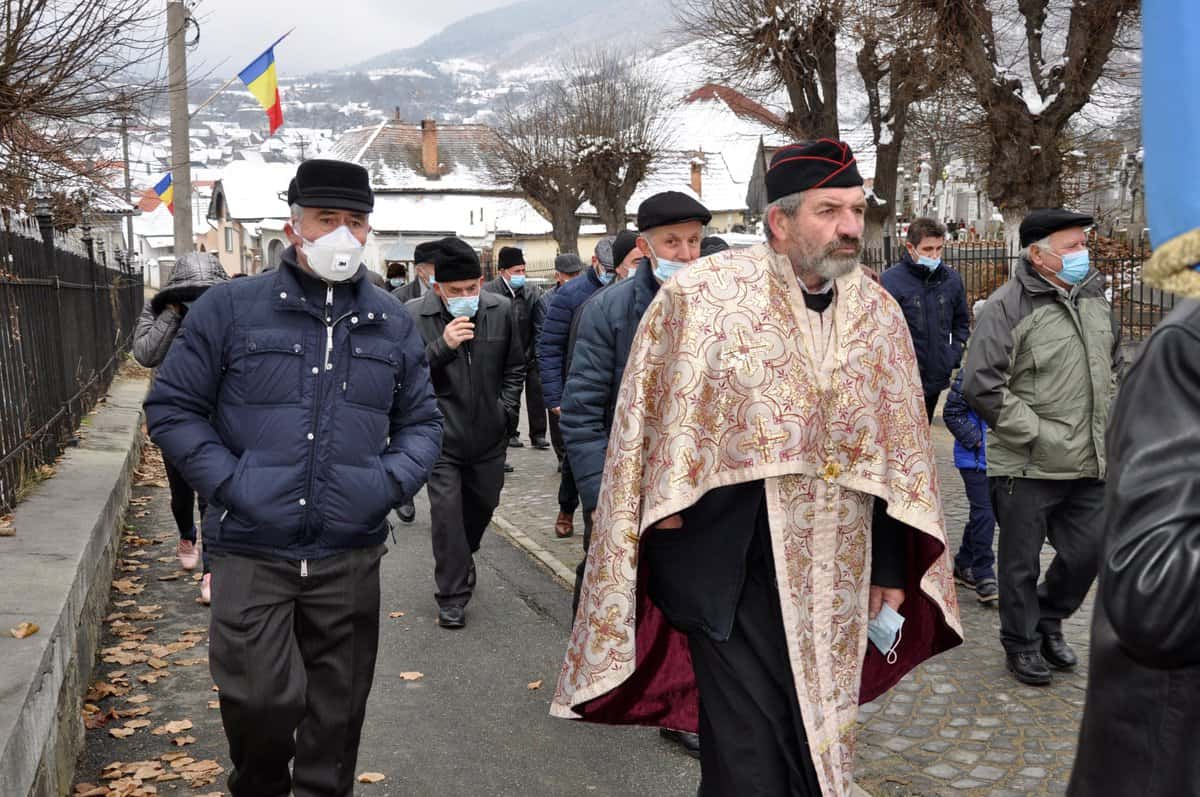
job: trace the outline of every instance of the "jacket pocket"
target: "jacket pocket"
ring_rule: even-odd
[[[251,331],[247,337],[245,354],[244,397],[247,404],[300,404],[302,397],[302,380],[305,348],[301,333],[273,331]]]
[[[220,534],[221,540],[284,548],[299,539],[303,531],[304,516],[308,502],[304,464],[261,464],[253,453],[246,452],[223,494],[229,504],[221,521]]]
[[[347,402],[385,412],[389,411],[393,403],[399,363],[393,346],[385,341],[371,340],[353,341],[347,379],[344,392]]]
[[[327,471],[325,491],[320,504],[324,533],[337,537],[349,537],[374,534],[384,522],[393,505],[399,501],[399,486],[386,471],[379,456],[373,456],[362,464],[333,463]]]

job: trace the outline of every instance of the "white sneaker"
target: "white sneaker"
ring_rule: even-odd
[[[211,573],[205,573],[202,579],[200,590],[200,602],[204,605],[211,605]]]
[[[199,548],[196,542],[185,540],[181,538],[177,545],[177,555],[181,568],[187,571],[191,571],[195,569],[199,562],[200,558]]]

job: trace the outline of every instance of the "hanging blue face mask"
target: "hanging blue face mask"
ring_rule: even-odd
[[[474,296],[450,298],[446,300],[447,309],[452,316],[456,318],[461,317],[474,318],[478,310],[480,296],[474,294]]]
[[[901,629],[905,618],[885,603],[878,614],[868,622],[868,634],[869,640],[885,657],[888,664],[895,664],[898,657],[896,651],[901,640]]]
[[[403,279],[398,277],[393,277],[388,280],[389,284],[394,288],[398,288],[404,285],[405,283]]]
[[[526,282],[526,275],[514,275],[508,280],[513,290],[522,288]]]
[[[664,283],[688,265],[687,263],[683,263],[662,258],[657,258],[657,262],[655,266],[654,273],[660,282]]]
[[[1058,275],[1062,280],[1072,285],[1078,285],[1090,271],[1090,261],[1088,249],[1082,251],[1061,255],[1062,267]]]
[[[600,271],[597,276],[602,285],[608,285],[612,283],[615,277],[615,272],[608,271]]]
[[[939,268],[942,262],[940,258],[935,259],[925,256],[920,256],[917,262],[932,272]]]

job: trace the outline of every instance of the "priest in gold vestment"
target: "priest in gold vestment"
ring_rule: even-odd
[[[780,149],[768,170],[767,244],[699,260],[664,285],[642,319],[623,377],[578,612],[551,711],[563,718],[700,730],[702,797],[777,795],[841,797],[851,794],[857,705],[876,698],[922,661],[961,642],[962,633],[946,543],[935,463],[911,339],[901,309],[858,265],[866,204],[853,154],[845,144],[827,139]]]

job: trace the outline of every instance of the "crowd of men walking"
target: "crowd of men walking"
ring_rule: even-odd
[[[969,311],[962,278],[942,260],[948,231],[932,218],[912,221],[901,260],[878,275],[859,264],[866,203],[854,156],[847,144],[827,139],[780,149],[767,172],[766,242],[739,251],[703,234],[712,214],[691,194],[665,191],[641,202],[633,230],[603,239],[589,257],[558,255],[550,291],[529,281],[522,250],[503,247],[487,283],[477,251],[457,237],[422,243],[414,253],[412,280],[376,288],[361,262],[374,198],[365,169],[339,161],[306,160],[288,187],[290,245],[277,270],[229,281],[211,257],[189,254],[142,314],[134,354],[158,372],[144,410],[168,467],[183,567],[204,567],[204,599],[212,604],[210,659],[233,765],[228,788],[234,795],[349,795],[379,635],[379,569],[392,510],[411,523],[421,487],[429,497],[438,625],[463,630],[477,578],[474,555],[500,501],[524,395],[530,446],[554,451],[560,466],[556,536],[572,537],[580,508],[584,551],[574,590],[575,625],[551,712],[558,716],[657,726],[702,760],[701,794],[853,794],[853,713],[923,661],[963,641],[954,581],[998,609],[1007,668],[1023,684],[1042,685],[1078,663],[1061,623],[1079,608],[1102,566],[1126,575],[1134,565],[1104,558],[1114,499],[1105,433],[1123,363],[1102,274],[1088,261],[1088,216],[1061,209],[1035,210],[1020,224],[1021,256],[1010,281]],[[929,427],[946,391],[943,414],[971,510],[957,554],[947,551]],[[1107,639],[1130,610],[1119,596],[1098,618]],[[1194,764],[1170,763],[1178,783],[1198,783]],[[1103,775],[1077,768],[1075,794],[1094,794],[1084,784]],[[1094,640],[1100,668],[1118,647]],[[1039,554],[1048,538],[1056,552],[1042,575]],[[1094,717],[1110,696],[1092,691],[1088,717]],[[201,533],[193,525],[193,497],[200,500]]]

